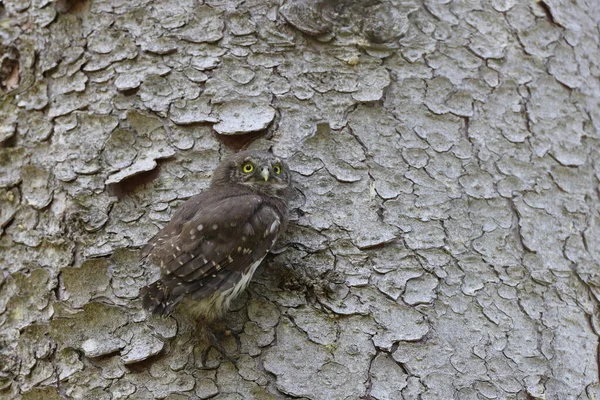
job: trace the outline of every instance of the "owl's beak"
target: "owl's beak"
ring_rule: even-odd
[[[266,183],[267,182],[269,178],[269,171],[267,167],[263,167],[261,171],[261,175],[264,179]]]

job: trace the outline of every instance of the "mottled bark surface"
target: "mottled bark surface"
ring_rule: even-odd
[[[0,273],[0,397],[32,399],[287,399],[600,399],[599,369],[600,231],[600,51],[599,38],[600,4],[593,0],[387,1],[200,1],[10,0],[0,4]],[[137,291],[156,274],[138,264],[139,248],[167,221],[182,201],[206,187],[218,160],[242,145],[272,149],[287,159],[296,176],[298,191],[283,251],[269,257],[225,322],[234,334],[223,339],[237,366],[209,350],[181,320],[150,317],[142,310]]]

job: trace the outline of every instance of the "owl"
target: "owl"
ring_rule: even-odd
[[[168,224],[154,236],[142,250],[142,259],[145,263],[160,267],[160,277],[157,281],[142,289],[144,307],[155,314],[168,315],[179,305],[191,316],[205,322],[210,322],[220,317],[227,311],[232,300],[245,290],[258,266],[272,248],[288,223],[288,202],[292,192],[291,174],[285,162],[271,153],[255,151],[246,151],[234,155],[222,162],[216,169],[208,189],[192,197],[182,204]]]

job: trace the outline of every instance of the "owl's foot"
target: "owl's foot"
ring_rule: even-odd
[[[231,349],[231,343],[227,343],[233,339],[237,343],[236,339],[231,337],[231,333],[223,323],[218,322],[208,323],[202,320],[198,320],[196,330],[200,334],[202,341],[207,345],[202,355],[202,360],[205,365],[211,348],[215,349],[226,360],[234,364],[234,366],[237,362],[233,355],[232,355],[226,350],[225,345]]]
[[[210,346],[216,350],[221,354],[223,358],[235,365],[237,364],[237,360],[233,356],[229,354],[223,345],[222,340],[210,328],[205,331],[205,335],[207,339]]]

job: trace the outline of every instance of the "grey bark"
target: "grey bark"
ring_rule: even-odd
[[[0,397],[32,399],[208,399],[600,399],[599,367],[600,233],[600,74],[599,3],[590,0],[392,1],[193,1],[93,0],[89,2],[9,0],[0,5],[0,266]],[[228,352],[238,359],[236,366],[205,346],[183,321],[150,317],[141,309],[138,291],[156,272],[141,269],[138,249],[167,221],[182,201],[206,187],[217,161],[240,146],[268,148],[285,157],[296,174],[298,194],[282,251],[272,254],[224,322],[234,334],[223,339]]]

